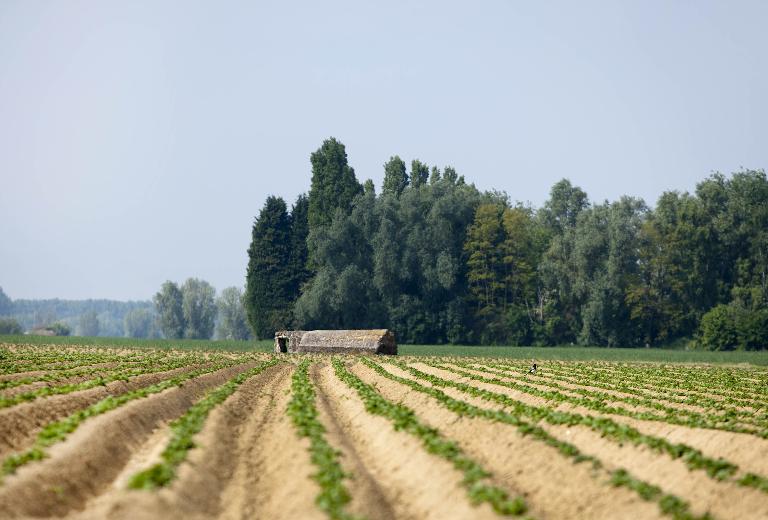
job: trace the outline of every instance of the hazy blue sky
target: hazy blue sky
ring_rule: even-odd
[[[452,165],[480,188],[505,190],[515,199],[541,205],[553,183],[565,176],[584,188],[593,200],[614,199],[623,194],[639,195],[652,204],[664,189],[692,190],[708,173],[768,166],[768,2],[643,1],[325,2],[0,1],[0,285],[13,298],[82,298],[149,299],[165,279],[205,278],[219,289],[243,284],[251,224],[268,194],[282,195],[290,202],[310,185],[309,154],[331,135],[343,141],[359,178],[381,183],[384,162],[393,154],[438,165]]]

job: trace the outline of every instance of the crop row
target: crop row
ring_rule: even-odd
[[[320,421],[315,403],[315,392],[308,373],[311,359],[303,359],[298,365],[293,375],[291,388],[292,396],[287,408],[287,412],[293,423],[299,436],[307,438],[310,442],[310,457],[317,470],[313,477],[320,487],[320,492],[316,499],[316,504],[334,520],[352,520],[354,517],[344,510],[352,498],[344,483],[351,476],[344,472],[339,461],[340,453],[329,444],[325,437],[325,428]]]
[[[555,381],[545,378],[536,378],[535,384],[552,388],[562,392],[566,395],[570,393],[601,401],[618,402],[654,409],[664,414],[658,420],[669,422],[685,417],[684,421],[688,423],[705,424],[733,423],[750,424],[762,430],[768,429],[768,414],[729,407],[722,403],[718,414],[705,414],[694,410],[684,409],[668,406],[656,399],[652,399],[647,396],[619,396],[598,391],[576,387],[567,387]],[[518,381],[526,380],[524,375],[504,369],[493,363],[487,363],[480,366],[484,372],[492,375],[513,378]],[[567,379],[570,384],[588,385],[590,381]],[[471,364],[464,367],[471,368]],[[667,419],[672,416],[672,420]]]
[[[707,392],[725,397],[761,396],[768,397],[768,386],[758,381],[752,381],[745,377],[742,369],[709,369],[702,367],[686,369],[681,369],[668,365],[645,366],[641,365],[620,365],[605,367],[598,365],[574,364],[574,366],[590,373],[604,375],[618,379],[622,379],[630,376],[634,379],[644,382],[651,382],[655,387],[699,391],[703,389]]]
[[[721,458],[713,459],[704,455],[701,451],[682,443],[672,443],[661,437],[643,434],[631,426],[618,423],[607,417],[598,417],[571,412],[555,410],[548,407],[529,405],[513,399],[506,395],[486,390],[460,382],[447,380],[418,370],[402,363],[389,361],[417,378],[425,380],[436,386],[455,388],[470,395],[498,404],[509,409],[513,415],[528,417],[535,422],[544,421],[553,425],[586,426],[604,437],[620,444],[629,443],[638,446],[645,446],[656,452],[684,462],[690,470],[704,470],[708,476],[716,480],[732,480],[739,485],[756,488],[768,493],[768,478],[750,473],[738,476],[738,466]],[[449,367],[438,366],[433,362],[430,366],[451,372],[475,381],[499,385],[494,380]]]
[[[171,357],[160,353],[156,353],[152,355],[120,360],[105,364],[109,366],[103,364],[80,366],[74,368],[43,373],[38,375],[28,376],[0,382],[0,391],[38,382],[54,383],[63,381],[67,379],[101,373],[105,373],[136,366],[149,366],[155,363]]]
[[[175,386],[181,386],[184,382],[208,373],[237,364],[237,362],[230,360],[222,360],[196,370],[175,376],[152,385],[115,396],[109,396],[92,405],[78,411],[61,420],[55,421],[46,425],[38,435],[32,447],[22,452],[6,457],[2,464],[2,475],[13,474],[18,468],[30,462],[46,458],[48,448],[55,444],[64,440],[82,424],[86,419],[106,413],[134,400],[154,394]]]
[[[726,412],[736,406],[758,408],[764,403],[747,398],[741,398],[730,396],[713,398],[701,391],[684,391],[673,388],[666,388],[650,384],[648,380],[629,371],[626,376],[589,372],[576,367],[562,367],[558,365],[548,365],[542,375],[573,384],[584,385],[636,395],[647,398],[660,400],[678,404],[697,406],[703,408]],[[522,372],[504,364],[484,362],[486,366],[509,372]]]
[[[159,363],[148,363],[144,366],[120,370],[99,375],[96,378],[76,383],[65,384],[57,386],[45,386],[9,397],[0,396],[0,409],[8,407],[24,402],[28,402],[41,397],[46,397],[54,395],[61,395],[85,390],[99,386],[104,386],[111,382],[122,380],[128,382],[130,378],[160,372],[168,371],[190,365],[195,360],[177,358]]]
[[[238,387],[248,379],[261,373],[268,368],[277,364],[278,360],[272,359],[261,363],[255,367],[234,377],[227,382],[213,389],[189,408],[187,412],[171,423],[171,438],[161,456],[162,461],[132,476],[129,482],[129,487],[133,489],[152,489],[165,486],[174,479],[178,467],[187,457],[189,451],[196,446],[193,436],[201,430],[208,415],[219,404],[236,391]]]
[[[486,501],[498,513],[506,515],[521,515],[528,509],[522,497],[510,498],[506,491],[487,482],[493,476],[479,464],[464,453],[457,443],[442,436],[438,430],[422,423],[411,409],[400,403],[394,403],[386,399],[372,386],[364,382],[349,370],[339,358],[333,358],[332,363],[337,377],[358,393],[369,413],[384,417],[392,422],[394,429],[408,433],[418,438],[429,453],[439,456],[449,462],[464,475],[462,482],[467,491],[470,501],[475,505]]]
[[[495,401],[495,394],[460,383],[454,384],[395,361],[388,362],[429,382],[433,386],[425,386],[414,380],[399,377],[373,361],[362,359],[364,363],[382,376],[404,385],[416,391],[429,395],[446,408],[460,416],[474,417],[515,426],[522,435],[528,436],[555,448],[563,455],[576,464],[588,462],[597,470],[605,470],[601,461],[596,457],[584,454],[574,445],[556,438],[537,425],[521,419],[522,414],[517,410],[513,413],[501,410],[491,410],[475,406],[467,402],[449,396],[438,388],[452,386],[477,397]],[[633,476],[623,468],[609,472],[613,485],[625,487],[635,492],[644,500],[655,501],[663,513],[671,516],[676,520],[711,519],[710,515],[696,516],[691,513],[689,504],[678,497],[664,492],[659,488]]]
[[[690,427],[714,429],[755,435],[764,438],[768,438],[768,429],[761,427],[754,428],[720,421],[721,417],[712,417],[690,411],[687,417],[677,413],[669,413],[662,415],[649,412],[631,410],[618,406],[611,406],[600,400],[589,397],[572,396],[556,390],[551,391],[539,389],[528,384],[512,381],[507,381],[496,378],[483,378],[483,382],[495,384],[516,390],[548,400],[584,407],[605,414],[620,415],[642,420],[647,420],[675,424]],[[449,370],[456,370],[443,363],[427,363],[432,366]],[[471,364],[454,361],[454,365],[471,368]],[[475,375],[462,370],[462,376]]]

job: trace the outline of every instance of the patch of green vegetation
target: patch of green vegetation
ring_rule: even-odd
[[[154,349],[204,350],[211,351],[246,352],[256,351],[265,352],[272,352],[274,345],[274,340],[214,340],[180,339],[147,339],[116,337],[49,336],[48,336],[19,335],[15,336],[2,336],[2,342],[11,344],[24,345],[57,345],[90,346],[121,348]]]
[[[336,375],[351,388],[355,390],[363,401],[368,412],[385,417],[391,421],[395,430],[404,431],[420,439],[425,449],[430,453],[441,457],[452,463],[455,468],[463,473],[464,477],[462,483],[465,487],[471,502],[476,505],[486,501],[498,514],[519,516],[526,512],[527,506],[522,497],[510,498],[506,491],[487,482],[493,476],[478,463],[466,455],[456,443],[443,437],[437,429],[430,427],[419,421],[414,411],[402,404],[388,401],[372,387],[364,382],[346,368],[340,359],[334,358],[332,362]],[[368,366],[375,366],[370,362],[361,358]]]
[[[161,455],[162,461],[145,470],[133,475],[129,482],[129,489],[153,489],[168,485],[175,477],[177,468],[186,458],[189,451],[196,446],[193,438],[202,428],[211,410],[221,403],[234,392],[245,381],[280,362],[276,359],[272,359],[238,375],[224,384],[207,393],[202,399],[197,402],[183,415],[170,424],[172,435],[166,448]]]
[[[299,436],[308,438],[310,442],[310,449],[311,461],[319,469],[312,477],[320,485],[321,491],[316,498],[316,504],[334,520],[351,520],[355,518],[344,510],[345,506],[351,501],[351,495],[344,485],[344,480],[350,477],[342,468],[339,459],[340,452],[331,447],[324,437],[325,429],[318,417],[318,412],[315,405],[315,394],[308,372],[311,360],[305,358],[299,364],[293,375],[291,388],[292,396],[287,408],[287,413],[292,420]]]
[[[676,520],[714,520],[712,516],[707,512],[700,516],[695,515],[689,511],[689,507],[686,502],[675,496],[670,494],[663,494],[662,490],[658,487],[632,477],[626,470],[620,469],[611,473],[611,484],[617,487],[625,487],[634,491],[647,501],[658,501],[659,506],[663,513],[671,516]]]

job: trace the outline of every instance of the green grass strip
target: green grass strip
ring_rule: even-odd
[[[394,375],[381,366],[363,358],[362,362],[382,376],[435,398],[440,404],[459,415],[479,418],[514,425],[521,434],[530,436],[558,449],[561,454],[571,459],[575,463],[590,461],[595,469],[603,468],[602,461],[592,456],[582,454],[577,447],[554,437],[538,426],[522,420],[519,416],[498,410],[489,410],[477,407],[467,402],[452,398],[437,388],[424,386],[415,381]],[[663,494],[659,488],[633,477],[624,468],[609,472],[613,485],[626,487],[635,492],[644,500],[657,502],[662,512],[671,516],[676,520],[713,520],[708,512],[701,516],[693,515],[685,501],[671,494]],[[411,368],[404,365],[400,367],[406,369]],[[391,361],[398,366],[402,364]]]
[[[318,417],[318,412],[315,405],[315,391],[309,378],[308,371],[310,363],[310,359],[303,359],[299,364],[293,375],[291,388],[292,396],[287,408],[287,414],[291,418],[299,436],[308,438],[310,442],[310,450],[311,460],[318,470],[312,477],[319,485],[321,490],[315,500],[316,504],[334,520],[351,520],[355,517],[345,511],[345,507],[351,500],[351,495],[344,485],[344,480],[350,477],[342,468],[339,459],[340,452],[334,449],[325,439],[325,429]]]
[[[82,422],[89,418],[111,411],[133,400],[157,393],[174,386],[181,386],[186,381],[204,374],[236,364],[237,362],[227,360],[184,374],[179,375],[152,385],[116,396],[110,396],[61,420],[50,423],[40,432],[32,448],[17,454],[10,455],[3,460],[2,467],[2,475],[8,475],[14,473],[20,467],[30,462],[45,459],[47,455],[47,448],[67,438],[67,436],[76,430]]]
[[[170,424],[172,436],[167,446],[161,455],[162,461],[145,470],[133,475],[129,482],[128,487],[132,489],[153,489],[166,486],[175,478],[177,468],[187,457],[189,451],[196,446],[193,438],[202,428],[211,410],[221,403],[236,391],[239,386],[248,379],[279,363],[278,359],[272,359],[238,375],[222,385],[217,387],[209,392],[192,406],[186,413]]]
[[[420,439],[424,447],[429,453],[439,456],[453,464],[454,468],[462,472],[464,476],[462,483],[466,489],[471,503],[475,505],[486,502],[498,513],[504,515],[523,515],[528,508],[522,496],[511,499],[505,490],[486,483],[493,476],[478,463],[463,453],[457,443],[443,437],[437,429],[428,426],[419,421],[414,411],[404,405],[387,400],[372,387],[350,372],[338,358],[333,358],[333,365],[336,375],[350,387],[356,391],[363,401],[368,412],[385,417],[391,421],[395,430],[404,431]]]

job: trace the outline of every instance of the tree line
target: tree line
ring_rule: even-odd
[[[123,302],[108,300],[11,300],[0,287],[0,334],[47,333],[58,335],[129,337],[137,338],[208,339],[213,338],[243,340],[251,337],[242,301],[243,291],[236,287],[227,287],[217,296],[216,291],[207,281],[190,278],[180,285],[170,281],[163,284],[151,302]]]
[[[299,196],[290,209],[281,197],[269,196],[253,224],[244,300],[248,323],[257,338],[267,338],[283,328],[391,328],[403,343],[459,343],[544,345],[655,346],[681,342],[708,349],[762,349],[768,345],[768,183],[764,170],[742,170],[727,177],[718,173],[701,180],[694,193],[664,192],[652,208],[639,198],[625,196],[614,202],[592,202],[583,190],[565,178],[552,186],[547,201],[539,208],[512,202],[506,192],[481,192],[450,167],[439,169],[413,159],[409,166],[397,155],[384,163],[384,181],[379,195],[370,179],[361,185],[348,161],[345,146],[332,137],[310,156],[312,174],[309,194]]]

